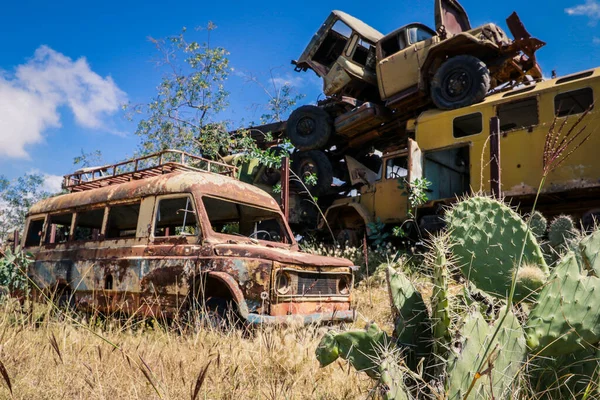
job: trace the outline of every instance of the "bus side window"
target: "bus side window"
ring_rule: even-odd
[[[41,241],[43,231],[44,217],[39,219],[34,219],[30,220],[28,226],[27,231],[27,235],[25,239],[25,247],[39,246]]]
[[[45,244],[53,244],[64,243],[69,240],[71,224],[72,222],[73,213],[66,213],[62,214],[49,215],[49,219],[48,228],[46,233]]]

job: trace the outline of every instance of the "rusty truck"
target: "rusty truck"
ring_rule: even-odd
[[[299,58],[293,62],[297,71],[313,70],[323,81],[323,91],[326,97],[315,105],[303,105],[292,112],[287,122],[254,128],[265,132],[270,131],[277,136],[286,136],[297,150],[292,166],[297,175],[316,172],[320,181],[310,189],[318,195],[324,194],[336,177],[344,181],[346,168],[344,157],[349,155],[361,162],[368,162],[371,146],[381,146],[396,139],[406,128],[406,122],[428,108],[454,109],[468,106],[481,101],[494,89],[506,89],[518,84],[529,84],[541,79],[542,73],[534,53],[545,44],[528,33],[515,12],[506,21],[514,39],[510,38],[497,24],[489,23],[472,29],[466,11],[457,0],[434,0],[435,30],[420,23],[411,23],[385,35],[361,21],[341,11],[333,11],[313,37]]]
[[[172,318],[191,310],[206,310],[221,317],[231,311],[247,323],[272,323],[296,320],[306,323],[314,321],[350,321],[354,314],[350,307],[353,282],[353,265],[344,259],[311,255],[300,252],[293,234],[278,205],[272,197],[256,187],[233,178],[236,167],[171,150],[117,164],[89,169],[65,176],[63,187],[70,193],[42,200],[30,208],[21,245],[36,258],[29,271],[37,298],[44,299],[55,294],[60,304],[80,311]]]
[[[419,208],[419,225],[423,231],[439,229],[444,206],[460,197],[475,192],[492,193],[492,185],[498,178],[500,195],[526,211],[532,204],[542,177],[544,165],[543,161],[549,132],[561,129],[564,135],[583,117],[576,130],[586,127],[580,138],[564,152],[569,153],[583,138],[587,138],[584,144],[570,155],[567,160],[549,173],[538,202],[538,209],[548,216],[566,213],[577,217],[585,227],[589,227],[600,214],[600,163],[594,151],[600,147],[600,113],[595,106],[600,98],[600,67],[491,95],[480,103],[454,110],[428,110],[408,123],[406,136],[399,138],[396,145],[383,150],[378,168],[373,170],[349,158],[350,173],[357,192],[353,195],[336,199],[325,213],[326,221],[341,238],[361,238],[369,229],[369,222],[380,221],[388,225],[398,225],[407,220],[409,203],[402,183],[425,177],[431,184],[428,191],[428,201]],[[490,140],[497,129],[498,147],[495,155]],[[497,117],[496,129],[489,122]],[[497,167],[492,162],[495,158],[499,160]]]

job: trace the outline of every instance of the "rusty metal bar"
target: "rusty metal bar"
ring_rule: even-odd
[[[490,120],[490,185],[493,198],[501,198],[501,174],[500,151],[500,121],[498,117],[492,117]]]
[[[289,197],[290,175],[290,169],[289,157],[284,157],[282,161],[281,172],[281,203],[282,211],[286,220],[289,221]]]
[[[13,241],[14,239],[13,246],[13,253],[16,252],[20,244],[19,241],[20,240],[19,233],[18,229],[15,229],[14,233],[13,231]]]

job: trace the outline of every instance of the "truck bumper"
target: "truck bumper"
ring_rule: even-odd
[[[257,314],[251,313],[247,315],[246,322],[252,325],[256,325],[267,324],[271,325],[276,324],[300,324],[304,325],[313,324],[317,324],[329,322],[353,322],[356,318],[356,314],[355,310],[345,310],[343,311],[337,311],[322,313],[318,313],[302,315],[301,314],[283,315],[277,315],[277,316]]]

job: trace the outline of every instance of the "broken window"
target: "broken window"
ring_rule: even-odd
[[[483,128],[482,115],[481,113],[474,113],[458,117],[453,120],[453,136],[456,138],[460,138],[477,134],[481,133]]]
[[[374,47],[370,43],[363,40],[359,39],[357,43],[356,48],[353,55],[352,60],[371,69],[375,70],[375,51]]]
[[[433,38],[433,34],[429,31],[421,27],[413,27],[408,29],[408,36],[410,44],[413,44]]]
[[[135,203],[125,204],[110,206],[109,211],[105,237],[109,239],[132,238],[136,236],[138,218],[140,210],[140,203],[139,201]]]
[[[29,225],[27,230],[27,234],[25,242],[25,247],[35,246],[39,246],[41,241],[42,234],[44,221],[44,217],[39,219],[30,220]]]
[[[92,210],[79,212],[77,214],[74,232],[74,240],[98,240],[102,227],[104,216],[104,208]]]
[[[382,58],[386,58],[398,52],[406,47],[406,41],[405,36],[407,31],[403,29],[396,34],[390,36],[381,41]]]
[[[261,240],[276,242],[289,242],[289,238],[280,214],[274,211],[232,202],[225,200],[209,197],[203,197],[203,203],[213,231],[219,233],[239,235]]]
[[[386,179],[395,179],[406,178],[408,175],[408,156],[401,156],[388,160],[386,164]]]
[[[537,97],[531,97],[524,99],[509,103],[502,104],[497,107],[497,114],[500,121],[500,129],[502,132],[527,128],[539,124],[539,119]]]
[[[338,20],[329,31],[313,57],[313,60],[328,68],[330,68],[333,64],[343,52],[352,31],[346,24],[339,20]]]
[[[198,233],[196,214],[193,207],[192,201],[190,196],[184,196],[176,198],[159,199],[154,235],[158,237],[186,235],[197,235]]]
[[[47,244],[66,243],[69,239],[70,231],[73,214],[71,213],[66,213],[62,214],[57,214],[49,216],[49,222],[45,240],[46,245]]]
[[[564,117],[570,115],[579,114],[585,112],[588,108],[593,107],[594,100],[593,99],[593,92],[592,88],[585,88],[558,94],[554,99],[555,113],[556,117]]]

